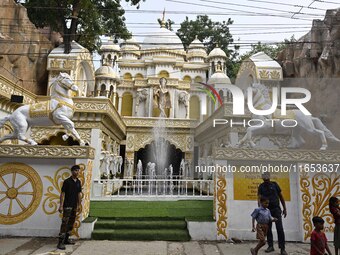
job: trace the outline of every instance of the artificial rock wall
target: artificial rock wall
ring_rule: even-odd
[[[40,95],[45,95],[48,74],[46,69],[47,57],[48,53],[52,50],[53,46],[51,42],[42,35],[31,22],[28,17],[26,8],[24,8],[21,4],[17,4],[12,0],[0,0],[0,74],[17,84],[19,88],[21,86],[34,93]],[[19,90],[16,94],[20,94],[20,88]]]
[[[285,78],[281,86],[304,87],[311,91],[312,97],[310,102],[306,106],[314,116],[319,117],[328,128],[338,137],[340,137],[340,118],[336,117],[340,115],[340,105],[339,100],[340,94],[340,90],[339,86],[340,82],[340,9],[327,10],[324,20],[314,20],[311,31],[301,38],[296,43],[292,43],[278,55],[278,62],[282,65]],[[339,145],[332,144],[331,148],[338,148]]]

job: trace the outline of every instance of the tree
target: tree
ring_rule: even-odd
[[[177,31],[177,35],[179,36],[183,43],[185,49],[187,49],[191,42],[195,39],[196,35],[201,42],[206,46],[208,53],[218,45],[223,51],[225,51],[230,60],[227,63],[227,73],[230,78],[237,76],[233,72],[232,63],[236,58],[238,54],[238,46],[235,46],[233,50],[228,46],[233,43],[233,38],[229,30],[229,25],[233,24],[233,22],[230,18],[226,21],[218,22],[213,21],[206,15],[198,15],[195,20],[191,20],[187,17],[180,25],[180,27]]]
[[[176,23],[172,20],[170,19],[169,18],[166,22],[165,20],[165,28],[171,31],[173,31],[172,26],[172,25]],[[157,19],[160,26],[162,25],[162,19],[159,18]]]
[[[273,45],[262,44],[260,41],[256,44],[252,44],[251,46],[251,50],[241,56],[240,57],[241,60],[243,60],[258,52],[263,52],[273,59],[276,59],[279,52],[283,50],[286,46],[287,42],[288,43],[294,42],[286,39],[285,40],[285,41],[281,43],[279,43],[273,46]],[[290,40],[295,40],[294,37]]]
[[[255,54],[259,52],[263,52],[273,59],[276,60],[278,56],[278,55],[283,49],[287,47],[288,44],[296,43],[297,41],[293,35],[290,39],[285,39],[283,42],[275,44],[276,45],[262,44],[260,41],[256,44],[252,44],[251,46],[251,50],[247,52],[239,57],[238,61],[234,61],[233,65],[234,71],[237,75],[239,69],[243,61],[247,59],[254,54]]]
[[[25,0],[23,4],[27,9],[29,18],[36,26],[41,28],[48,26],[53,30],[62,34],[64,42],[64,53],[68,54],[71,49],[71,42],[74,40],[78,42],[83,46],[92,52],[100,46],[99,36],[104,34],[112,36],[116,39],[129,39],[131,35],[127,28],[125,23],[124,10],[120,4],[120,0]],[[125,0],[125,1],[138,8],[141,1],[146,0]]]

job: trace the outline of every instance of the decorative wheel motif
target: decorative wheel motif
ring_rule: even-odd
[[[7,163],[0,166],[0,224],[15,224],[23,221],[32,215],[38,207],[42,198],[43,188],[42,182],[37,172],[31,167],[22,163]]]

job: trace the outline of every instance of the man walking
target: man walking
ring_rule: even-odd
[[[78,177],[80,168],[78,164],[71,167],[71,176],[64,181],[61,191],[59,212],[63,214],[62,223],[60,229],[59,237],[59,241],[57,247],[58,249],[65,250],[65,244],[75,244],[69,238],[73,228],[75,222],[76,216],[77,211],[80,210],[81,200],[81,183]]]
[[[287,213],[286,204],[281,192],[281,188],[279,186],[276,182],[270,182],[270,174],[271,173],[267,172],[262,174],[263,183],[259,185],[258,190],[258,194],[259,202],[262,197],[265,197],[269,199],[269,205],[268,209],[270,210],[272,217],[277,218],[276,223],[275,221],[278,238],[279,247],[281,250],[281,255],[287,255],[287,252],[285,250],[285,236],[283,228],[282,219],[282,214],[286,219]],[[268,228],[267,236],[268,248],[264,251],[268,253],[274,251],[273,239],[272,228],[272,222],[270,222]],[[280,201],[283,207],[283,211],[282,212],[280,205]]]

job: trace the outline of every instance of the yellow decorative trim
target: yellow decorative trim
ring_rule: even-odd
[[[259,75],[260,79],[269,79],[269,71],[265,70],[259,70]]]
[[[227,211],[227,203],[226,205],[227,199],[226,189],[227,183],[224,174],[220,173],[219,173],[217,179],[218,177],[217,184],[217,196],[218,206],[217,210],[218,214],[217,225],[217,234],[218,236],[222,235],[226,239],[228,239],[226,232],[227,224],[227,215],[226,217]]]
[[[8,209],[7,214],[0,214],[0,224],[8,225],[12,224],[16,224],[21,222],[28,218],[35,212],[39,205],[42,197],[43,189],[43,185],[38,173],[31,167],[25,164],[21,163],[7,163],[0,166],[0,182],[6,190],[0,190],[0,195],[6,195],[0,199],[0,204],[3,209],[9,199],[8,205]],[[21,201],[22,197],[32,197],[28,204]],[[20,178],[20,183],[16,182],[17,178],[20,174],[24,178]],[[12,175],[11,178],[4,178],[5,175]],[[7,183],[9,179],[11,179],[11,183]],[[14,203],[18,206],[13,207]],[[13,212],[13,210],[20,211],[18,212]],[[21,191],[22,187],[24,189]],[[24,201],[27,202],[28,199]]]
[[[279,71],[275,70],[273,71],[271,71],[270,74],[271,79],[277,79],[277,80],[281,79],[281,73]]]
[[[18,85],[13,82],[0,74],[0,95],[8,99],[10,99],[12,94],[16,94],[15,93],[18,89]],[[33,93],[29,91],[22,87],[20,87],[20,94],[24,96],[24,100],[23,103],[26,104],[30,104],[35,103],[37,96]]]
[[[213,207],[213,218],[216,222],[216,199],[217,187],[216,174],[213,175],[214,183],[214,192]]]
[[[302,172],[300,175],[300,189],[302,193],[301,197],[303,202],[302,212],[303,220],[304,240],[306,241],[311,235],[313,229],[312,222],[312,217],[317,216],[324,218],[325,221],[328,226],[325,226],[325,232],[334,232],[333,223],[333,217],[329,211],[328,204],[329,199],[331,196],[340,197],[340,176],[336,173],[319,173],[314,175],[311,179],[307,172]]]
[[[62,100],[58,98],[52,98],[55,100],[59,102],[55,110],[60,107],[63,106],[64,106],[71,108],[74,112],[74,107],[73,105]]]
[[[310,233],[312,232],[313,228],[311,221],[312,216],[311,203],[311,196],[309,191],[310,183],[309,177],[307,173],[305,172],[300,175],[300,189],[302,193],[301,197],[303,204],[302,208],[303,224],[303,228],[305,232],[304,237],[305,242],[309,236],[310,238]]]
[[[30,105],[29,108],[29,116],[32,118],[49,117],[49,116],[51,112],[50,103],[50,101],[43,101],[45,102],[41,102],[34,104]]]
[[[42,146],[20,145],[4,145],[0,144],[0,157],[27,158],[66,158],[89,159],[94,159],[94,148],[90,147],[80,146]]]
[[[66,166],[58,169],[55,173],[53,178],[49,176],[44,176],[52,185],[47,188],[47,192],[43,195],[46,197],[43,202],[42,207],[43,211],[48,215],[52,215],[52,214],[56,213],[59,207],[61,188],[62,188],[62,184],[64,180],[70,177],[70,168]]]
[[[61,60],[55,59],[51,59],[50,62],[50,68],[56,69],[60,69]]]
[[[335,151],[327,150],[323,151],[319,150],[285,150],[263,149],[250,149],[228,148],[223,148],[216,147],[214,150],[214,155],[215,159],[221,160],[226,159],[239,160],[276,161],[295,162],[299,162],[330,163],[340,163],[340,151]]]
[[[69,69],[73,70],[74,68],[75,61],[71,60],[67,60],[63,62],[63,68],[65,69]]]
[[[273,119],[294,119],[294,120],[296,119],[296,115],[294,110],[287,110],[286,115],[281,115],[281,111],[280,109],[276,109],[274,113],[273,114]]]
[[[149,127],[153,128],[156,124],[158,120],[158,118],[147,118],[149,119],[134,117],[123,117],[123,120],[127,127],[131,128],[132,127],[136,127],[141,128],[141,127],[145,128]],[[176,119],[165,119],[165,124],[167,128],[189,128],[187,129],[195,128],[199,122],[195,120],[186,120],[180,119],[182,120]]]
[[[83,209],[82,211],[83,215],[83,219],[87,218],[89,214],[90,206],[90,196],[92,176],[93,162],[91,161],[89,161],[87,167],[86,176],[86,180],[83,189],[84,189],[83,202]]]
[[[1,128],[0,129],[0,137],[2,137],[13,132],[14,129],[13,128],[9,121],[8,123],[4,124],[5,125]],[[14,140],[7,140],[2,142],[2,144],[18,144],[18,140],[16,139]]]

